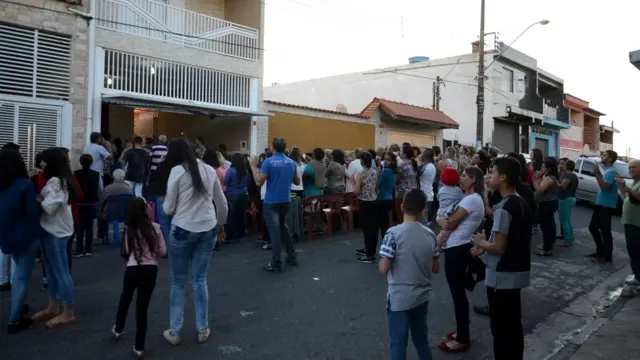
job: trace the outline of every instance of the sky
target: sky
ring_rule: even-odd
[[[427,56],[433,59],[469,53],[472,41],[478,39],[480,18],[480,0],[388,0],[263,0],[265,4],[265,69],[264,84],[283,83],[406,64],[410,56]],[[629,63],[629,51],[640,50],[640,32],[637,28],[640,0],[486,0],[486,16],[485,33],[497,32],[501,41],[509,44],[530,24],[547,18],[550,22],[547,26],[534,26],[515,42],[513,47],[537,59],[540,68],[564,79],[565,91],[589,102],[593,108],[608,115],[601,118],[601,124],[610,125],[612,121],[621,133],[614,136],[614,148],[621,155],[625,155],[630,147],[632,157],[640,157],[640,117],[635,106],[640,100],[640,71]]]

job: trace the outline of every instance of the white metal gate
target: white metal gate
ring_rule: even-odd
[[[0,146],[10,142],[20,145],[22,153],[29,167],[33,166],[34,158],[36,154],[48,148],[58,146],[70,147],[70,138],[71,106],[68,102],[31,99],[19,101],[0,96]],[[64,127],[69,127],[68,131],[63,131]]]

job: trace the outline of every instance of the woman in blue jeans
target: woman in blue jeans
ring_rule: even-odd
[[[225,230],[227,237],[227,241],[238,241],[244,239],[246,228],[246,222],[247,212],[250,202],[248,195],[248,171],[246,167],[244,158],[239,152],[231,156],[231,166],[226,172],[224,176],[224,190],[228,205],[229,211],[227,225]]]
[[[205,343],[210,337],[208,310],[208,300],[207,273],[216,239],[216,226],[225,224],[228,209],[222,186],[213,168],[197,159],[194,152],[185,140],[179,139],[170,142],[167,156],[164,162],[171,167],[163,207],[165,214],[172,216],[170,236],[167,244],[172,276],[170,295],[170,327],[162,333],[164,337],[171,345],[179,345],[182,341],[183,320],[185,289],[188,273],[190,277],[193,293],[198,343]]]
[[[45,326],[49,328],[69,324],[75,321],[74,304],[74,285],[71,276],[68,261],[67,246],[70,238],[74,232],[74,224],[71,209],[71,204],[76,197],[77,191],[75,179],[71,170],[68,157],[62,149],[56,149],[47,153],[45,160],[44,175],[47,182],[41,193],[37,198],[43,210],[40,220],[40,226],[48,235],[41,241],[48,284],[49,306],[35,315],[33,320],[46,322]],[[60,314],[60,301],[65,308]]]
[[[39,234],[39,228],[38,207],[34,188],[28,176],[27,170],[18,149],[0,151],[0,201],[3,205],[0,209],[0,233],[2,237],[0,244],[1,250],[13,259],[15,266],[12,282],[11,305],[9,316],[8,333],[14,333],[27,328],[32,324],[32,319],[24,317],[25,302],[27,294],[35,257],[39,244],[36,240]]]

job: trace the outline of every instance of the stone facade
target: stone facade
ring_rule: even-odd
[[[68,8],[74,8],[80,11],[87,11],[86,6],[74,6],[62,2],[49,0],[11,0],[15,3],[0,2],[0,21],[26,27],[69,35],[72,37],[72,51],[69,102],[73,105],[72,134],[72,158],[74,159],[81,153],[84,146],[86,137],[88,61],[88,21],[69,11]]]

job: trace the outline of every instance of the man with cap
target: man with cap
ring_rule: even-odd
[[[286,264],[290,266],[296,266],[297,264],[292,238],[287,225],[287,217],[289,213],[291,197],[291,184],[300,185],[300,179],[297,175],[296,163],[284,155],[286,143],[282,137],[275,137],[272,143],[273,155],[264,161],[260,169],[256,168],[259,160],[255,157],[251,162],[251,169],[257,186],[260,187],[266,184],[267,188],[264,199],[264,217],[272,245],[272,261],[263,267],[266,272],[282,272],[281,249],[283,243],[287,253]]]

